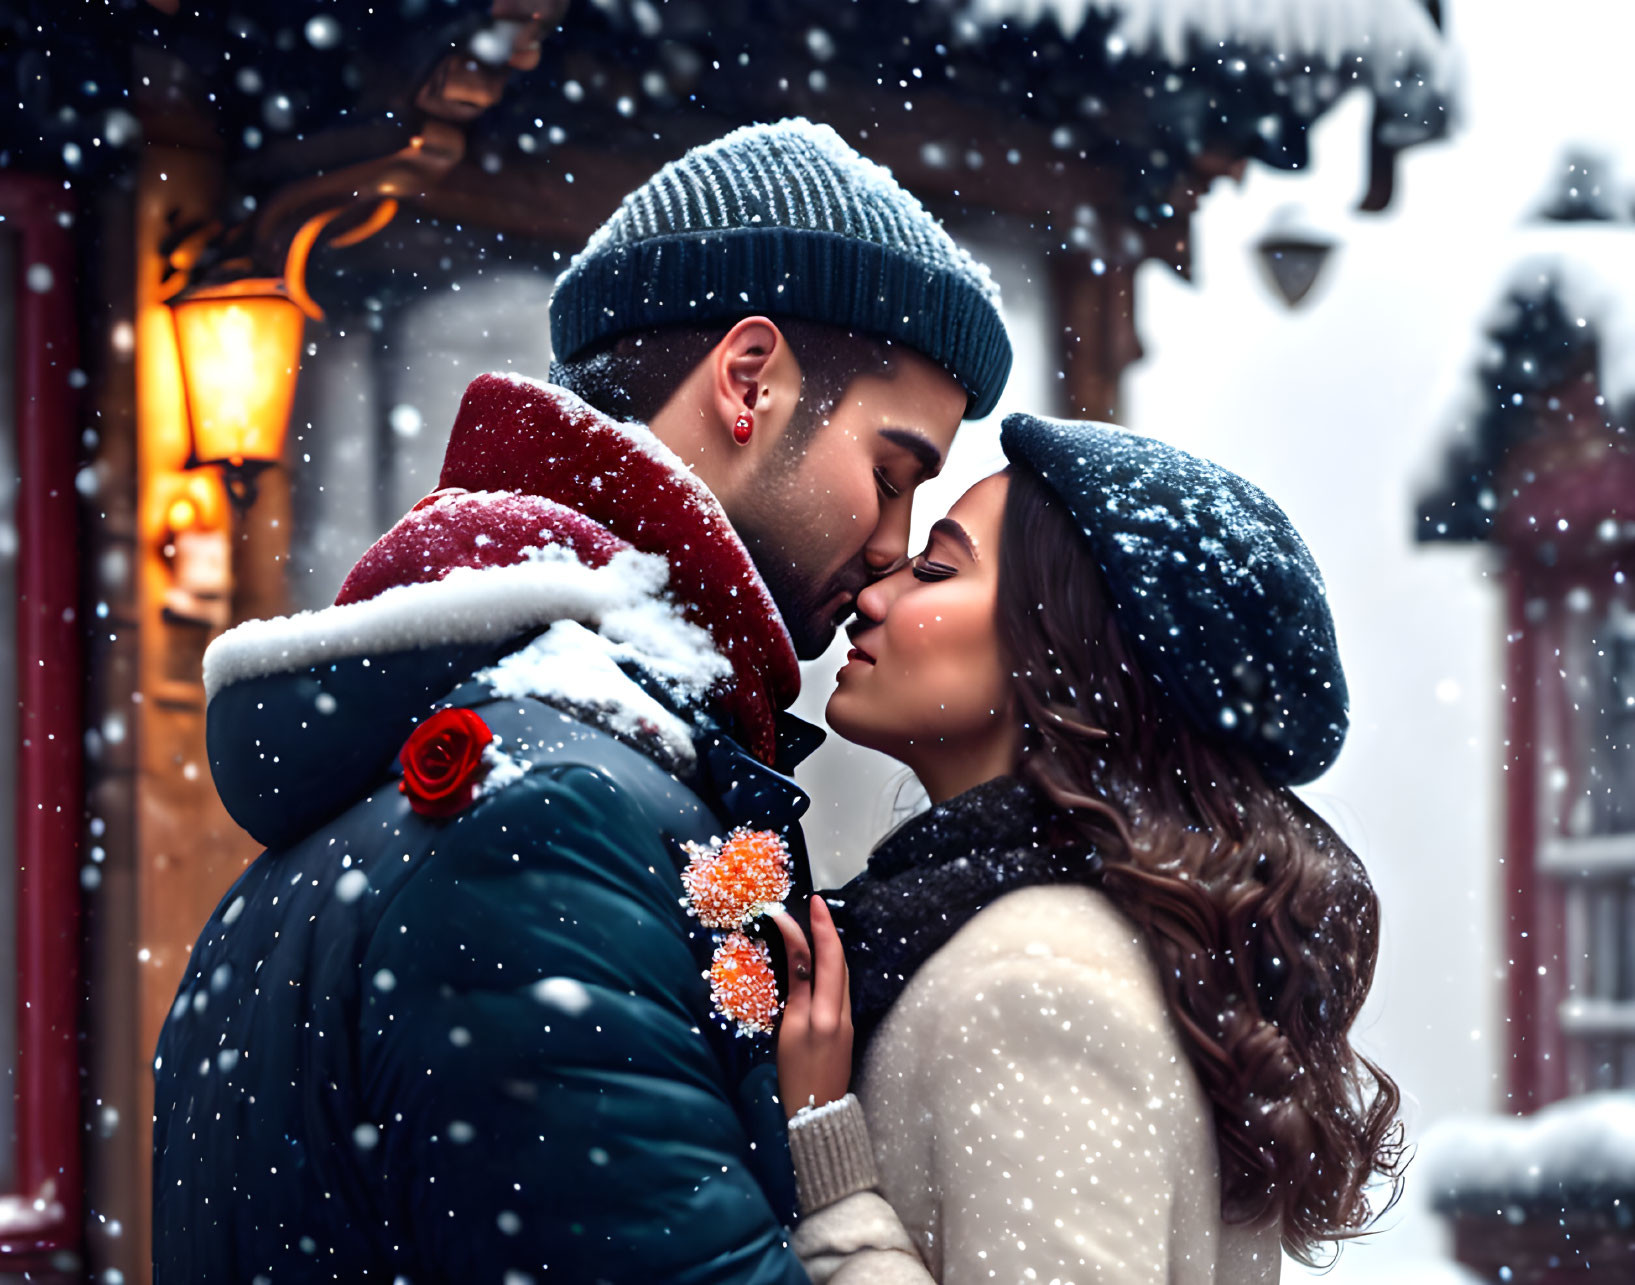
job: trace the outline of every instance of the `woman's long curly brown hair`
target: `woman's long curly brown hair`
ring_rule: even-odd
[[[1113,612],[1109,589],[1086,541],[1051,490],[1025,468],[1012,468],[1001,537],[998,622],[1023,729],[1019,774],[1039,786],[1060,808],[1061,841],[1101,856],[1100,885],[1145,934],[1177,1029],[1214,1108],[1226,1221],[1280,1228],[1285,1250],[1307,1264],[1321,1244],[1359,1234],[1376,1218],[1365,1190],[1378,1175],[1399,1195],[1403,1162],[1398,1088],[1383,1071],[1353,1050],[1346,1035],[1371,985],[1377,954],[1379,903],[1361,862],[1327,824],[1287,789],[1269,784],[1245,752],[1205,735],[1187,721],[1141,663]]]

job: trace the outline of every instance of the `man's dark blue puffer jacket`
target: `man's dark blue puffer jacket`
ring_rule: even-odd
[[[449,647],[267,676],[227,687],[209,706],[211,757],[229,809],[269,846],[229,891],[200,937],[157,1050],[155,1263],[158,1282],[344,1281],[477,1282],[569,1281],[796,1282],[806,1279],[783,1237],[794,1206],[783,1119],[766,1050],[727,1032],[709,1004],[709,938],[680,907],[680,846],[743,823],[782,829],[796,841],[804,795],[721,733],[699,737],[696,765],[680,779],[638,749],[538,699],[496,700],[482,683],[457,681],[495,656]],[[393,750],[433,702],[476,710],[527,772],[448,821],[418,816],[400,791]]]
[[[266,848],[225,896],[196,943],[155,1055],[154,1252],[158,1285],[325,1281],[520,1285],[551,1281],[795,1285],[807,1278],[784,1238],[796,1204],[768,1039],[737,1038],[713,1009],[706,977],[714,942],[682,905],[683,846],[745,826],[783,832],[792,850],[796,896],[810,888],[798,823],[808,801],[784,774],[809,736],[775,715],[799,689],[795,654],[765,587],[716,502],[659,444],[546,386],[486,375],[472,382],[452,436],[441,487],[368,551],[329,610],[239,627],[206,654],[210,766],[228,812]],[[453,817],[422,816],[400,790],[399,752],[416,725],[440,707],[472,709],[498,738],[504,767]]]

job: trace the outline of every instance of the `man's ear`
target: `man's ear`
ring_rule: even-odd
[[[738,417],[748,411],[754,420],[754,433],[766,441],[779,435],[790,419],[800,393],[801,373],[783,334],[774,322],[762,315],[740,319],[713,351],[713,403],[723,432],[729,434]]]

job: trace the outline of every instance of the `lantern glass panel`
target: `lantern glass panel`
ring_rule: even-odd
[[[1257,247],[1263,268],[1279,296],[1291,308],[1297,306],[1313,289],[1331,253],[1332,245],[1323,242],[1286,239],[1264,241]]]
[[[280,460],[296,383],[305,316],[275,281],[240,281],[229,287],[204,290],[174,302],[173,309],[196,460],[201,464]]]

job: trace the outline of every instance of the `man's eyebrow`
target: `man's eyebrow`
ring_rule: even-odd
[[[879,429],[879,435],[913,454],[919,460],[923,477],[935,477],[941,470],[943,459],[942,453],[930,439],[915,430],[896,428]]]
[[[934,537],[940,534],[960,544],[974,561],[979,559],[974,543],[966,531],[957,521],[946,517],[934,523],[930,530],[930,535]]]

